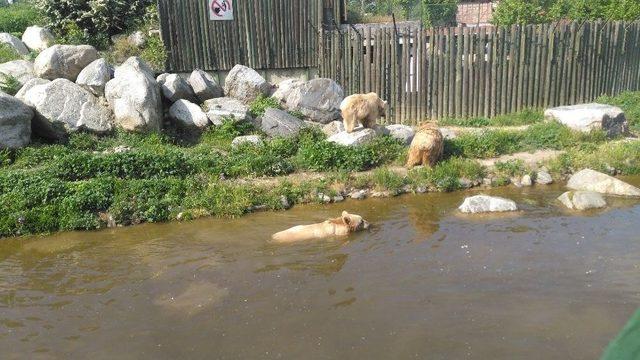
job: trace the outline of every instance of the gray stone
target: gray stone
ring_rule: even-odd
[[[161,92],[151,70],[148,65],[138,58],[130,58],[115,70],[114,78],[105,85],[105,95],[114,112],[116,125],[127,131],[146,132],[156,132],[160,130],[163,119]]]
[[[629,196],[640,197],[640,189],[613,177],[590,169],[584,169],[572,176],[569,180],[567,186],[569,189],[581,191],[590,191],[605,194],[623,196]]]
[[[334,135],[329,137],[327,141],[336,143],[341,145],[348,146],[358,146],[366,144],[370,142],[376,138],[377,134],[375,130],[366,128],[362,128],[351,133],[343,132]]]
[[[341,195],[337,195],[332,198],[332,202],[337,203],[337,202],[341,202],[345,201],[345,198]]]
[[[297,135],[306,125],[303,121],[282,110],[271,108],[267,108],[262,118],[261,124],[261,128],[269,137],[289,137]]]
[[[249,104],[261,95],[268,96],[270,92],[271,87],[261,75],[252,69],[242,65],[236,65],[229,73],[225,81],[224,92],[226,96],[234,98],[246,104]]]
[[[527,187],[529,187],[533,185],[533,183],[532,179],[530,175],[527,174],[523,176],[520,182],[522,186]]]
[[[114,70],[104,59],[98,59],[91,63],[81,71],[77,78],[76,83],[82,86],[91,92],[96,96],[104,96],[104,89],[106,84],[113,78]]]
[[[319,201],[322,203],[331,203],[331,197],[323,193],[319,193],[317,196]]]
[[[205,101],[210,99],[222,97],[224,94],[222,87],[218,84],[212,76],[202,70],[196,69],[191,74],[189,78],[189,82],[195,94],[201,102],[205,102]]]
[[[366,198],[368,193],[368,191],[366,190],[355,190],[349,194],[349,197],[356,200],[362,200]]]
[[[297,79],[288,79],[279,83],[276,90],[272,96],[274,98],[284,105],[286,104],[289,97],[294,91],[304,84],[304,81]]]
[[[37,26],[29,26],[25,31],[22,36],[22,41],[30,50],[37,51],[42,51],[52,46],[55,42],[55,38],[53,34],[48,29]]]
[[[341,132],[345,132],[345,128],[344,125],[342,121],[333,121],[323,126],[322,129],[323,133],[328,137],[330,137]]]
[[[190,128],[205,129],[209,124],[209,119],[202,109],[196,104],[192,103],[187,100],[178,100],[170,107],[169,114],[170,118],[176,121],[178,125],[184,128]]]
[[[282,207],[282,208],[286,210],[291,208],[292,206],[292,205],[288,199],[285,195],[281,195],[280,199],[280,203]]]
[[[17,98],[22,100],[27,92],[32,88],[36,86],[41,85],[47,84],[51,82],[50,80],[43,79],[37,78],[33,78],[25,83],[15,96]]]
[[[407,146],[410,145],[415,135],[414,129],[410,126],[399,124],[389,125],[384,127],[384,133],[400,141]]]
[[[321,78],[312,80],[305,82],[292,84],[293,89],[289,92],[284,103],[286,110],[301,112],[308,119],[319,123],[326,124],[341,118],[340,104],[344,98],[344,91],[336,82],[330,79]]]
[[[541,170],[537,173],[535,182],[538,184],[543,185],[548,185],[553,183],[553,179],[549,172],[545,170]]]
[[[224,119],[234,119],[237,121],[251,121],[251,118],[249,106],[245,105],[239,100],[227,97],[223,97],[221,98],[216,98],[205,101],[204,106],[205,110],[210,121],[215,125],[221,125]]]
[[[28,55],[29,51],[25,45],[21,40],[14,36],[10,34],[5,32],[6,33],[0,33],[0,44],[4,44],[11,48],[18,54],[22,56]]]
[[[574,130],[585,132],[589,132],[593,130],[603,130],[611,137],[628,134],[628,123],[622,110],[618,107],[602,104],[592,103],[590,104],[585,104],[552,108],[545,111],[545,118],[559,122]]]
[[[518,210],[516,203],[511,200],[503,198],[484,195],[479,195],[466,198],[463,203],[459,208],[460,212],[474,214],[478,213],[495,212],[509,212]]]
[[[24,147],[30,143],[31,133],[31,122],[34,116],[33,110],[21,101],[14,97],[0,91],[0,149],[16,149]]]
[[[111,111],[86,89],[66,79],[57,79],[53,81],[33,86],[22,94],[20,99],[30,106],[35,109],[35,117],[33,121],[33,131],[45,138],[62,139],[70,133],[82,130],[98,134],[102,134],[111,131],[113,127],[113,120]]]
[[[73,81],[75,81],[82,70],[91,63],[99,58],[97,51],[94,47],[87,45],[54,45],[39,54],[34,63],[34,72],[37,77],[52,80],[60,78],[64,78]]]
[[[561,195],[558,199],[561,202],[568,208],[574,210],[579,210],[581,211],[586,210],[606,207],[607,204],[602,194],[594,192],[586,191],[569,191]]]
[[[240,136],[235,138],[232,142],[232,147],[234,147],[235,148],[244,144],[262,145],[263,143],[262,139],[257,135],[248,135],[244,136]]]
[[[188,82],[176,74],[162,74],[156,79],[161,89],[163,95],[169,102],[173,103],[179,100],[187,100],[190,102],[194,103],[198,102],[196,95]]]
[[[139,48],[142,48],[146,43],[146,38],[145,34],[141,31],[136,31],[128,36],[128,41],[135,46]]]
[[[22,85],[34,78],[34,69],[33,65],[30,61],[22,60],[16,60],[0,64],[0,85],[4,85],[5,77],[10,76],[14,78]]]

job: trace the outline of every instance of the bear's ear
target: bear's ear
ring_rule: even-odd
[[[343,211],[341,216],[343,221],[345,224],[346,225],[350,225],[351,220],[350,218],[350,214],[348,212],[344,211]]]

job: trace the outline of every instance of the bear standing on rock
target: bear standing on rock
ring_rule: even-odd
[[[424,123],[419,128],[410,146],[406,168],[412,168],[415,166],[422,165],[432,167],[440,160],[443,154],[444,146],[444,138],[442,134],[435,124],[431,123]]]
[[[374,128],[379,117],[386,117],[386,108],[387,102],[380,99],[376,93],[370,93],[366,94],[356,94],[349,96],[342,101],[340,107],[346,132],[351,133],[357,125],[359,122],[366,128]]]

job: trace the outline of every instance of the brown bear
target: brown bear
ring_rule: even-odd
[[[272,239],[274,243],[287,243],[325,238],[335,236],[345,236],[353,232],[364,230],[369,228],[369,223],[360,216],[343,211],[341,217],[327,220],[321,223],[309,225],[302,225],[296,226],[284,231],[272,235]]]
[[[359,122],[366,128],[374,128],[379,117],[386,117],[386,110],[387,102],[379,98],[377,94],[372,92],[367,94],[356,94],[349,96],[343,100],[340,106],[342,114],[345,129],[348,133],[352,132]]]
[[[411,168],[420,165],[432,167],[440,160],[443,154],[444,144],[444,138],[442,134],[435,124],[431,123],[424,123],[419,128],[410,146],[406,167]]]

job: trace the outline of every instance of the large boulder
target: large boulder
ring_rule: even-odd
[[[561,202],[568,208],[574,210],[578,210],[582,211],[586,210],[606,207],[607,204],[602,194],[594,192],[588,191],[569,191],[561,195],[558,199]]]
[[[25,31],[22,36],[22,41],[30,50],[37,51],[42,51],[52,46],[55,42],[55,38],[53,34],[48,29],[37,26],[29,26]]]
[[[322,126],[322,130],[324,134],[328,137],[330,137],[341,132],[342,132],[346,131],[344,125],[345,124],[341,121],[334,121],[329,123]]]
[[[235,148],[245,144],[251,144],[256,146],[264,144],[260,136],[256,135],[247,135],[245,136],[240,136],[233,139],[232,143],[232,147]]]
[[[49,80],[37,78],[33,78],[25,83],[15,96],[16,98],[20,99],[24,99],[26,93],[34,87],[39,85],[43,85],[52,82]]]
[[[384,128],[383,132],[391,137],[400,141],[407,146],[410,145],[415,135],[415,130],[410,126],[399,124],[392,124],[394,125],[389,125]]]
[[[35,60],[34,67],[35,76],[52,80],[60,78],[64,78],[73,81],[75,81],[82,70],[91,63],[98,59],[98,52],[93,46],[85,45],[54,45],[40,53]]]
[[[86,89],[66,79],[56,79],[56,80],[38,85],[32,86],[26,91],[20,94],[20,99],[30,106],[35,109],[36,114],[32,126],[34,132],[43,137],[53,139],[63,139],[70,133],[82,130],[98,134],[102,134],[111,131],[113,127],[113,120],[111,111]]]
[[[33,63],[25,60],[16,60],[0,64],[0,85],[4,85],[5,77],[10,76],[14,78],[22,85],[34,78],[34,70]]]
[[[241,65],[236,65],[229,73],[225,80],[224,92],[226,96],[237,99],[246,104],[249,104],[261,95],[268,96],[271,90],[271,87],[267,81],[256,71],[248,67]]]
[[[13,49],[18,54],[22,56],[28,55],[29,51],[25,45],[21,40],[14,36],[8,33],[0,33],[0,44],[4,44]]]
[[[224,119],[234,119],[237,121],[251,121],[252,119],[249,106],[245,105],[241,101],[227,97],[222,97],[220,98],[216,98],[205,101],[204,106],[205,110],[210,121],[215,125],[221,125]]]
[[[593,130],[602,130],[607,132],[608,136],[613,137],[628,133],[628,123],[621,108],[609,105],[594,103],[590,104],[585,104],[552,108],[545,111],[545,118],[559,122],[576,131],[589,132]]]
[[[640,190],[636,187],[608,175],[589,169],[584,169],[573,175],[569,180],[567,186],[569,189],[581,191],[590,191],[605,194],[623,196],[629,196],[640,197]]]
[[[178,100],[170,107],[169,114],[170,118],[176,121],[179,126],[183,128],[196,129],[205,129],[209,124],[209,120],[207,116],[199,106],[187,100]]]
[[[194,103],[198,101],[194,92],[188,82],[176,74],[162,74],[156,78],[164,97],[171,103],[184,99]]]
[[[271,137],[289,137],[297,135],[306,125],[303,121],[282,110],[271,108],[267,108],[262,118],[261,125],[261,130]]]
[[[114,112],[116,125],[128,131],[143,132],[156,132],[160,130],[163,119],[161,91],[149,66],[138,58],[132,57],[115,70],[114,78],[105,85],[105,95]]]
[[[202,70],[196,69],[191,74],[189,78],[189,83],[195,94],[202,103],[210,99],[222,97],[224,92],[222,88],[215,80],[212,76]]]
[[[104,89],[106,84],[113,78],[114,70],[104,59],[98,59],[91,63],[81,71],[77,78],[76,83],[82,86],[97,96],[104,96]]]
[[[338,133],[328,138],[327,141],[335,143],[346,146],[358,146],[366,144],[371,142],[378,135],[375,130],[367,128],[361,128],[351,133],[348,133],[345,131]]]
[[[471,197],[467,197],[459,208],[460,212],[471,214],[493,212],[509,212],[518,210],[517,204],[514,201],[500,197],[496,197],[484,195],[478,195]]]
[[[288,79],[279,83],[276,90],[272,96],[274,98],[284,105],[286,105],[288,99],[291,94],[304,84],[304,81],[297,79]]]
[[[34,114],[33,110],[21,101],[12,96],[0,91],[0,149],[16,149],[21,148],[29,144],[31,136],[31,124]]]
[[[286,109],[302,113],[305,117],[315,122],[326,124],[341,118],[340,104],[344,98],[344,93],[342,88],[333,80],[324,78],[320,78],[304,82],[293,82],[287,85],[293,88],[286,91],[289,92],[284,101],[284,105]]]

